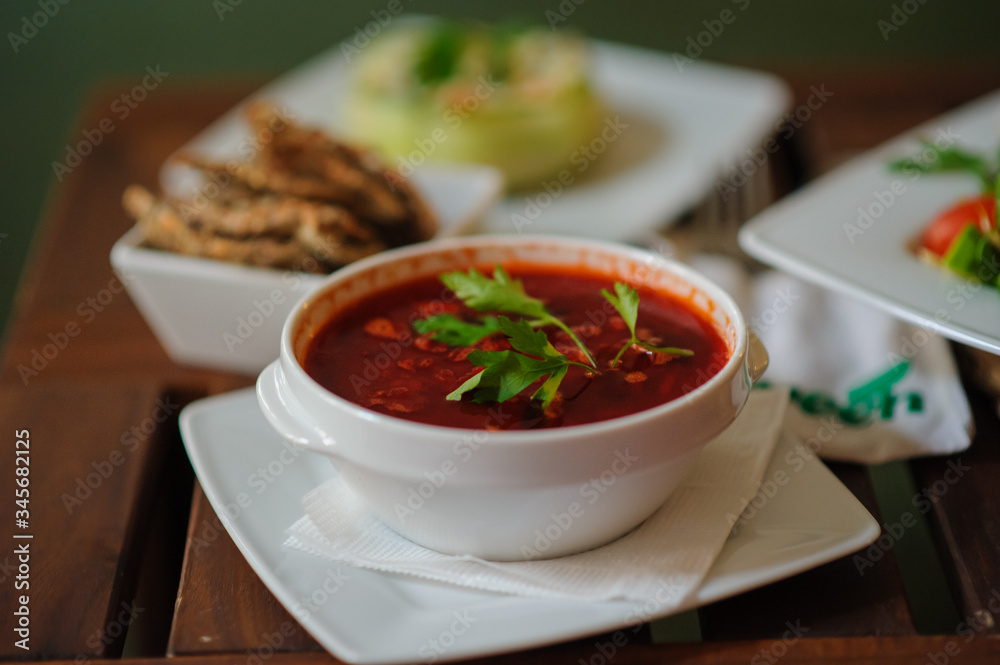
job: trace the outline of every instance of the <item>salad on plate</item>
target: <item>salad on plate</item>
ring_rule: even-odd
[[[925,141],[925,150],[920,155],[897,160],[890,164],[890,169],[912,174],[967,173],[980,183],[980,193],[957,201],[937,213],[915,241],[914,250],[922,258],[953,273],[974,281],[1000,288],[1000,231],[997,224],[998,197],[1000,193],[1000,156],[994,161],[954,146],[941,149]]]
[[[587,41],[578,35],[517,24],[481,25],[437,19],[410,23],[382,33],[358,58],[344,104],[345,126],[356,141],[376,147],[404,176],[426,161],[483,163],[500,168],[512,188],[530,186],[566,167],[571,151],[596,136],[603,120],[602,106],[590,83]]]

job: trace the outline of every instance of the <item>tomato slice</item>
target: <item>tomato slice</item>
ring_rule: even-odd
[[[997,223],[997,200],[991,193],[978,196],[964,199],[941,213],[925,228],[920,240],[920,245],[938,257],[944,256],[952,242],[968,224],[975,225],[981,232],[986,233]]]

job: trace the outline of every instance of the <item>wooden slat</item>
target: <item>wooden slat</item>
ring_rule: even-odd
[[[620,652],[613,660],[601,660],[601,654],[588,644],[574,643],[466,661],[471,664],[492,665],[534,665],[606,663],[638,665],[743,665],[749,663],[781,663],[789,665],[912,665],[930,662],[970,665],[994,665],[1000,661],[1000,640],[984,636],[974,637],[970,642],[950,636],[916,636],[907,638],[882,637],[805,639],[795,642],[776,640],[737,641],[711,644],[636,645],[629,649],[627,661]],[[119,665],[124,662],[130,665],[245,665],[250,657],[245,653],[235,653],[166,658],[119,660],[92,660],[89,665]],[[266,660],[267,665],[325,665],[342,662],[325,653],[275,653]],[[46,661],[51,664],[70,665],[65,661]]]
[[[915,632],[894,558],[890,550],[861,576],[851,555],[796,576],[703,608],[700,613],[703,637],[709,640],[726,640],[770,637],[777,638],[786,633],[790,626],[803,626],[809,638],[832,636],[911,635]],[[874,493],[863,468],[847,464],[829,464],[837,475],[874,516],[878,515]]]
[[[797,639],[789,638],[726,642],[709,644],[686,643],[654,646],[636,645],[617,655],[615,660],[601,661],[601,654],[590,645],[578,644],[566,645],[482,659],[468,662],[496,665],[514,664],[589,663],[607,663],[638,665],[742,665],[763,663],[844,665],[913,665],[928,662],[959,662],[963,664],[995,664],[1000,658],[1000,641],[982,636],[969,642],[947,636],[896,638],[889,637]],[[939,654],[937,661],[929,661],[927,656]]]
[[[30,543],[30,654],[36,657],[70,657],[79,654],[114,656],[121,648],[125,630],[117,621],[122,612],[129,616],[138,563],[132,554],[143,538],[143,516],[151,501],[149,480],[163,455],[154,432],[159,425],[154,418],[177,409],[168,401],[158,402],[159,394],[143,386],[50,384],[42,386],[0,389],[0,428],[4,461],[0,475],[0,542],[0,561],[4,569],[0,593],[5,638],[0,643],[1,657],[25,657],[25,652],[15,647],[12,628],[15,601],[22,592],[14,588],[18,564],[15,548],[21,541]],[[30,516],[28,529],[15,528],[14,483],[15,432],[26,428],[30,433]],[[13,540],[13,533],[33,534],[31,541]]]
[[[58,497],[73,490],[75,478],[84,477],[121,445],[122,433],[148,416],[165,385],[205,394],[250,384],[253,378],[177,367],[168,358],[125,293],[108,293],[118,288],[108,259],[111,246],[130,225],[120,206],[123,187],[134,181],[156,188],[160,165],[166,156],[244,96],[253,86],[214,86],[210,96],[195,87],[173,95],[166,89],[130,114],[55,191],[30,267],[18,295],[17,309],[5,345],[0,374],[4,431],[27,426],[43,447],[35,455],[38,521],[44,528],[35,538],[38,553],[33,570],[46,577],[31,601],[35,627],[32,656],[52,657],[99,653],[103,629],[115,633],[107,653],[120,651],[125,633],[113,625],[123,603],[129,603],[141,565],[142,544],[150,541],[143,532],[152,503],[143,495],[156,487],[154,476],[141,478],[156,467],[149,446],[125,453],[127,461],[70,517]],[[79,126],[95,127],[107,111],[110,98],[97,95]],[[154,634],[161,628],[148,623],[161,620],[150,607],[131,624]],[[11,501],[2,507],[5,531],[13,518]],[[8,639],[0,649],[0,654],[21,655]],[[5,584],[0,591],[6,602],[14,589]],[[7,489],[12,477],[0,479],[6,497]],[[67,324],[77,333],[66,338]]]
[[[967,451],[944,458],[917,460],[911,463],[918,490],[913,502],[915,512],[926,512],[934,531],[943,565],[950,580],[957,604],[965,625],[957,630],[971,626],[996,634],[1000,632],[1000,529],[1000,423],[997,416],[997,397],[967,385],[976,431],[972,444]]]
[[[170,655],[235,652],[267,644],[264,638],[278,630],[282,639],[278,651],[307,651],[321,648],[273,596],[240,553],[198,485],[194,493],[183,569],[168,649]]]

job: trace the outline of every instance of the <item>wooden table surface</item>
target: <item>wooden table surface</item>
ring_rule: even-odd
[[[171,658],[194,662],[327,662],[331,660],[271,595],[236,549],[194,480],[175,425],[179,408],[197,398],[251,385],[251,377],[181,367],[168,360],[108,264],[109,247],[130,226],[118,203],[123,189],[133,181],[154,187],[162,160],[253,88],[193,82],[153,94],[53,191],[0,363],[0,417],[6,461],[0,479],[0,534],[0,605],[3,609],[0,657],[51,660],[120,659],[123,651],[138,661]],[[966,382],[978,432],[971,449],[956,457],[971,469],[935,503],[929,515],[931,529],[962,624],[940,634],[918,635],[892,549],[861,577],[849,557],[698,611],[702,641],[655,644],[646,630],[617,652],[613,663],[755,663],[783,661],[813,663],[1000,663],[1000,630],[994,617],[1000,606],[1000,494],[996,490],[1000,453],[995,397]],[[1000,85],[1000,72],[974,68],[806,69],[784,71],[801,105],[818,85],[832,93],[784,146],[770,173],[777,194],[811,178],[853,154]],[[530,651],[491,657],[483,662],[602,663],[596,636]],[[15,440],[20,430],[30,431],[30,518],[27,528],[15,527]],[[836,463],[834,472],[877,517],[875,498],[865,468]],[[30,583],[30,652],[16,647],[18,585]],[[931,487],[948,470],[947,459],[927,459],[908,464],[916,488]],[[96,127],[116,91],[94,95],[80,127]],[[809,627],[808,636],[791,644],[780,642],[788,621]],[[711,195],[691,218],[711,221],[721,208]],[[29,542],[28,572],[20,568],[18,548]],[[970,357],[956,347],[966,377]],[[759,201],[738,212],[744,217],[767,202]]]

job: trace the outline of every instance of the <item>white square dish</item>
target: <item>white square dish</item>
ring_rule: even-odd
[[[280,333],[287,316],[299,299],[322,281],[324,275],[259,268],[141,247],[141,232],[134,227],[115,243],[111,251],[111,263],[121,277],[131,297],[171,359],[180,364],[226,370],[255,375],[278,356]],[[412,176],[415,186],[440,221],[439,237],[457,235],[474,225],[493,204],[502,191],[503,183],[499,172],[489,167],[443,168],[424,169]]]
[[[916,128],[848,162],[782,200],[748,222],[740,232],[740,245],[751,255],[782,270],[819,285],[858,298],[938,335],[996,354],[1000,354],[1000,295],[995,288],[985,288],[924,262],[909,247],[935,215],[961,198],[979,192],[976,180],[964,174],[920,175],[889,171],[889,161],[910,157],[922,149],[919,138],[940,142],[942,147],[953,143],[975,152],[993,156],[1000,138],[1000,92],[995,92]]]
[[[616,629],[629,629],[637,620],[650,621],[665,614],[636,603],[533,599],[465,589],[415,578],[354,568],[283,547],[286,528],[305,514],[301,502],[305,493],[331,479],[336,472],[325,458],[291,447],[272,431],[260,409],[253,389],[247,389],[194,402],[181,412],[180,424],[184,444],[204,492],[240,551],[275,596],[321,645],[343,661],[355,663],[407,663],[434,659],[440,662],[520,650]],[[782,436],[763,478],[771,479],[784,472],[789,480],[734,529],[702,586],[679,611],[707,604],[790,576],[856,551],[872,542],[880,533],[879,525],[853,495],[808,449],[791,437]],[[444,652],[435,651],[431,641],[448,631],[458,615],[476,619]],[[264,485],[255,470],[274,467],[273,482]]]

